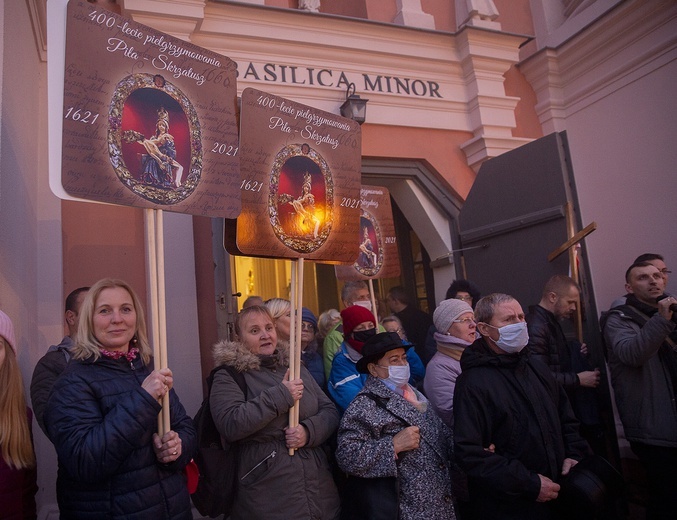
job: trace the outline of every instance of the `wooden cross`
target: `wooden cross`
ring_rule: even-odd
[[[576,246],[588,235],[597,229],[597,225],[594,221],[583,229],[575,233],[575,227],[573,215],[573,206],[571,202],[567,202],[565,206],[567,225],[567,232],[568,240],[548,255],[548,261],[551,262],[563,253],[568,250],[569,254],[569,258],[571,277],[576,283],[580,285]],[[583,338],[580,300],[575,315],[575,320],[577,328],[577,338],[582,342]]]

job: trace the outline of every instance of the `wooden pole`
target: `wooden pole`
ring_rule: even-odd
[[[164,248],[163,210],[155,210],[156,218],[157,276],[157,285],[159,333],[160,368],[167,368],[168,364],[167,353],[166,320],[166,306]],[[171,429],[170,418],[169,391],[163,396],[161,413],[163,428],[159,433],[161,437]]]
[[[147,208],[144,212],[145,217],[146,237],[146,250],[147,256],[148,276],[150,288],[149,310],[151,327],[150,334],[150,339],[153,349],[154,367],[158,368],[160,364],[160,345],[158,336],[159,332],[159,319],[157,305],[158,300],[157,271],[156,225],[155,210]],[[162,415],[158,413],[158,432],[162,432],[163,426]]]
[[[376,305],[374,288],[373,283],[373,279],[369,278],[368,280],[368,284],[370,295],[370,299],[372,307],[372,313],[375,318],[375,325],[378,331],[379,320],[378,315],[378,311]]]
[[[301,377],[301,361],[302,317],[303,298],[304,276],[304,259],[299,257],[297,267],[298,271],[297,276],[297,292],[296,315],[296,347],[294,360],[295,372],[297,378]],[[299,416],[300,406],[298,400],[294,407],[294,422],[295,426],[299,424]]]
[[[580,287],[578,264],[577,259],[577,243],[569,248],[569,258],[571,277]],[[583,343],[582,313],[581,304],[581,296],[579,293],[579,300],[577,304],[574,319],[576,327],[576,332],[579,342]],[[571,202],[567,202],[566,207],[567,234],[569,239],[575,236],[575,225],[573,211],[573,206]]]
[[[290,379],[296,379],[301,377],[300,373],[301,361],[302,307],[303,284],[304,268],[304,259],[300,258],[296,261],[292,261],[291,304],[289,369]],[[289,411],[289,427],[297,427],[299,423],[299,403],[297,400]],[[295,449],[289,448],[289,454],[294,455]]]
[[[296,309],[297,291],[297,261],[291,260],[291,284],[290,307],[290,327],[289,350],[289,380],[296,379],[295,367],[296,343],[296,317],[295,313]],[[289,419],[289,428],[295,427],[295,414],[296,402],[288,411]],[[294,456],[294,448],[289,448],[289,455]]]

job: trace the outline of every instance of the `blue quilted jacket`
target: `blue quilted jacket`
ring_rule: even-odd
[[[171,429],[178,433],[182,442],[182,455],[171,464],[162,464],[157,460],[152,445],[152,436],[157,430],[157,417],[161,407],[140,385],[152,370],[138,358],[131,363],[123,359],[100,358],[96,361],[72,361],[56,382],[45,412],[45,422],[48,434],[57,451],[59,463],[57,494],[61,518],[96,519],[150,518],[155,519],[192,519],[190,501],[183,470],[194,454],[197,445],[195,428],[174,391],[170,392]]]

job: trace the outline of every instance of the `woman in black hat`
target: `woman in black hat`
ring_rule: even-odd
[[[397,333],[386,332],[375,335],[364,344],[362,350],[363,357],[357,362],[358,372],[369,374],[365,385],[346,410],[339,428],[336,458],[341,469],[349,475],[345,489],[342,518],[351,519],[399,518],[404,520],[424,517],[428,520],[456,518],[452,497],[449,464],[452,449],[451,432],[433,411],[425,397],[408,383],[409,371],[405,350],[412,346],[403,344]]]

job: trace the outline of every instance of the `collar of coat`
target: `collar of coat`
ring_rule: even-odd
[[[391,390],[378,378],[370,375],[367,380],[360,394],[367,393],[371,393],[383,400],[386,410],[408,426],[414,425],[419,426],[422,439],[429,445],[442,461],[447,461],[447,455],[446,449],[439,445],[439,439],[433,423],[437,423],[437,427],[443,429],[448,429],[430,409],[428,413],[422,413],[417,410],[401,396]],[[428,414],[428,420],[421,419]],[[370,399],[367,397],[361,397],[361,399]]]
[[[239,342],[222,340],[214,345],[213,350],[213,358],[216,366],[225,365],[234,367],[238,372],[242,372],[261,369],[261,360],[259,356],[251,352],[246,346]],[[284,366],[288,366],[289,362],[289,344],[279,340],[276,353],[278,365]]]

